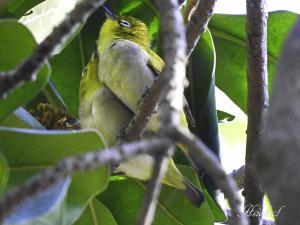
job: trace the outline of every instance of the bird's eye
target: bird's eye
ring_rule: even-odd
[[[124,20],[121,20],[119,24],[124,27],[130,27],[131,25],[128,21]]]

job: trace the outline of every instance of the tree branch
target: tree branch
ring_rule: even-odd
[[[166,136],[173,127],[181,126],[180,122],[180,118],[183,107],[183,95],[185,80],[185,68],[186,58],[185,54],[186,48],[186,43],[183,20],[177,0],[156,0],[156,3],[160,12],[163,37],[163,47],[166,65],[162,73],[158,79],[161,80],[160,93],[158,100],[162,97],[159,114],[160,112],[161,125],[159,133],[162,136]],[[174,150],[174,146],[168,149],[164,149],[157,158],[153,170],[153,174],[148,191],[146,192],[141,213],[139,218],[138,225],[151,225],[155,214],[156,205],[161,186],[161,180],[164,176],[167,168],[169,157],[172,157]]]
[[[227,176],[216,157],[211,151],[201,140],[191,133],[183,130],[178,129],[174,131],[176,136],[177,136],[177,140],[187,146],[188,150],[192,152],[197,158],[196,160],[200,162],[203,167],[211,176],[215,181],[219,187],[220,187],[228,201],[232,211],[232,224],[239,225],[244,225],[248,224],[247,219],[245,215],[241,209],[241,202],[237,194],[238,192],[237,186],[231,176]]]
[[[238,169],[233,171],[229,174],[233,179],[237,185],[238,189],[240,189],[244,188],[245,172],[245,166],[243,166]]]
[[[160,100],[160,96],[163,96],[162,91],[164,82],[160,75],[154,82],[148,92],[142,100],[138,107],[137,112],[127,128],[125,130],[125,135],[123,138],[127,141],[132,141],[140,139],[145,130],[145,128],[149,121],[152,115],[155,111],[157,107]],[[198,40],[205,30],[209,21],[209,20],[212,15],[216,0],[203,0],[198,4],[196,9],[191,18],[191,20],[186,29],[187,49],[187,55],[190,55],[196,45]],[[160,3],[157,4],[160,5]]]
[[[197,5],[195,10],[191,17],[191,18],[186,28],[187,48],[187,56],[189,56],[192,52],[201,36],[204,32],[212,15],[213,15],[213,11],[215,6],[216,0],[200,0]]]
[[[79,171],[86,171],[94,169],[109,163],[119,163],[128,159],[138,154],[147,153],[154,153],[160,151],[163,149],[168,149],[171,144],[170,140],[165,138],[152,138],[150,139],[146,139],[141,141],[128,144],[119,145],[105,150],[101,150],[63,159],[54,166],[44,170],[37,175],[27,180],[24,184],[9,191],[0,201],[0,224],[3,222],[5,217],[21,202],[25,199],[38,193],[58,181],[64,177],[70,176]]]
[[[65,42],[64,41],[76,31],[76,27],[80,25],[84,21],[99,7],[106,1],[104,0],[81,0],[72,11],[68,14],[66,18],[60,25],[56,27],[50,35],[40,44],[35,48],[31,56],[20,64],[14,69],[7,72],[0,72],[0,99],[5,97],[15,88],[21,85],[27,81],[34,81],[38,70],[41,66],[51,55],[55,49]]]
[[[276,222],[277,225],[295,224],[300,220],[300,215],[299,210],[300,200],[298,196],[300,195],[300,151],[300,141],[299,137],[300,131],[299,123],[300,119],[300,106],[299,102],[300,96],[300,66],[299,62],[300,54],[300,20],[299,18],[287,39],[281,55],[277,69],[277,74],[273,88],[273,94],[267,121],[266,133],[263,137],[262,144],[256,162],[255,174],[259,177],[271,201],[273,208],[277,211]]]
[[[124,137],[121,138],[128,142],[129,142],[140,139],[142,136],[151,117],[151,116],[155,111],[159,103],[163,88],[164,82],[161,78],[161,76],[157,77],[153,84],[150,88],[147,93],[138,105],[137,112],[132,119],[129,124],[126,128]]]
[[[246,152],[245,175],[244,191],[245,201],[245,206],[250,205],[257,205],[261,215],[262,213],[263,192],[260,186],[250,168],[254,166],[253,160],[259,149],[261,138],[265,130],[265,117],[268,106],[268,95],[267,72],[267,17],[266,4],[265,0],[247,0],[247,21],[246,25],[247,29],[248,66],[247,76],[248,84],[248,112],[247,110],[248,119]],[[249,217],[251,225],[257,225],[261,219],[261,216],[256,217]]]
[[[195,8],[196,6],[199,1],[200,0],[187,0],[185,6],[183,8],[182,12],[184,20],[184,22],[186,25],[189,20],[192,12]]]

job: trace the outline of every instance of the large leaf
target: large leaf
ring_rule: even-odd
[[[82,51],[80,47],[80,39],[77,37],[59,54],[52,58],[50,61],[53,71],[52,78],[51,78],[57,89],[64,100],[68,108],[70,113],[75,116],[79,115],[78,114],[79,100],[79,84],[81,77],[81,71],[86,66],[80,55]],[[91,46],[92,49],[92,43]]]
[[[74,225],[117,225],[117,223],[114,218],[110,211],[106,208],[106,206],[102,204],[99,200],[95,198],[89,202],[86,208],[86,209],[80,218]]]
[[[13,20],[4,20],[0,22],[0,59],[1,57],[0,66],[0,71],[6,71],[12,69],[19,63],[27,57],[29,56],[36,44],[33,37],[26,27]],[[12,112],[20,106],[25,104],[39,92],[42,88],[48,81],[49,77],[49,67],[45,66],[40,70],[37,76],[37,80],[34,82],[29,82],[23,85],[12,91],[6,99],[0,100],[0,121],[1,121]]]
[[[195,118],[196,122],[196,128],[192,130],[218,155],[219,149],[218,132],[216,111],[215,100],[215,87],[214,76],[216,59],[213,42],[209,30],[203,34],[191,56],[191,61],[188,76],[190,84],[187,91],[191,109]]]
[[[246,80],[247,60],[246,43],[245,20],[245,16],[214,15],[210,22],[209,27],[213,37],[216,49],[217,56],[216,79],[217,86],[223,91],[246,113],[247,99],[247,84]],[[296,14],[285,12],[278,12],[269,14],[268,21],[268,61],[269,83],[270,90],[272,87],[272,82],[276,67],[277,62],[281,49],[283,43],[290,29],[297,17]]]
[[[97,132],[87,130],[77,131],[57,131],[35,130],[24,129],[0,128],[0,149],[7,160],[10,167],[11,173],[9,181],[8,189],[18,184],[41,169],[51,165],[65,157],[80,153],[104,148],[104,144]],[[89,199],[90,199],[106,187],[108,176],[108,167],[104,166],[94,171],[83,173],[79,173],[74,176],[67,196],[67,203],[68,209],[65,216],[69,224],[75,221],[82,213]]]
[[[186,92],[186,96],[193,114],[195,121],[195,127],[190,127],[190,130],[203,140],[206,145],[214,152],[217,157],[219,157],[219,146],[218,125],[218,121],[216,112],[215,95],[215,79],[214,75],[216,62],[216,59],[213,40],[208,29],[202,36],[192,54],[187,69],[187,74],[189,81],[189,86]],[[216,188],[213,182],[209,176],[204,176],[203,175],[204,171],[201,165],[195,162],[201,177],[203,176],[204,181],[205,184],[210,192],[212,193]],[[191,158],[195,158],[192,154]]]
[[[160,224],[169,225],[185,224],[192,225],[208,225],[213,224],[213,220],[210,208],[206,202],[202,204],[200,208],[197,208],[188,201],[184,196],[184,194],[173,188],[163,185],[162,191],[159,199],[153,224],[156,225],[162,225]],[[136,219],[140,210],[145,190],[144,184],[139,181],[131,179],[123,179],[121,180],[115,180],[110,182],[109,188],[98,197],[109,209],[111,211],[119,225],[135,224]],[[194,173],[193,177],[189,177],[189,179],[199,185],[196,175]],[[112,199],[119,199],[116,201],[112,201]]]
[[[28,13],[21,17],[19,21],[27,27],[33,34],[37,42],[39,43],[43,40],[52,32],[53,28],[59,24],[63,20],[67,14],[69,12],[73,9],[76,4],[77,0],[59,1],[61,0],[47,0],[32,8]],[[51,18],[51,20],[48,19]]]

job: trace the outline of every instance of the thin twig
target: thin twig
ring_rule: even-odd
[[[4,221],[5,217],[21,202],[25,199],[36,194],[45,189],[59,180],[64,177],[73,175],[75,173],[81,171],[86,171],[94,169],[109,163],[119,163],[128,159],[138,154],[145,153],[154,153],[160,149],[168,149],[171,143],[167,138],[152,138],[150,139],[146,139],[141,141],[128,144],[119,145],[105,150],[101,150],[66,158],[59,162],[54,166],[44,170],[37,175],[29,179],[22,185],[10,190],[0,201],[0,224]]]
[[[245,172],[245,167],[244,165],[238,169],[233,171],[229,174],[233,179],[237,185],[238,188],[240,189],[244,188]]]
[[[153,220],[153,216],[155,215],[155,211],[157,202],[156,202],[159,196],[161,188],[161,181],[163,178],[167,169],[168,163],[168,159],[165,154],[159,152],[155,158],[155,160],[153,168],[153,173],[152,178],[148,184],[147,193],[145,195],[141,211],[140,211],[138,220],[137,221],[137,225],[151,225]],[[160,149],[167,154],[168,150],[172,151],[173,150],[169,148],[170,149]]]
[[[232,224],[237,225],[244,225],[248,224],[247,219],[245,215],[242,210],[242,204],[237,194],[238,192],[237,186],[231,176],[227,176],[225,172],[221,166],[218,159],[216,157],[211,151],[201,140],[191,133],[184,130],[178,129],[174,131],[176,136],[179,141],[186,145],[188,150],[192,152],[197,158],[197,159],[215,181],[221,189],[228,200],[230,207],[232,210]]]
[[[160,97],[162,93],[163,85],[163,80],[160,75],[154,82],[152,86],[149,89],[147,93],[143,98],[139,104],[137,110],[137,112],[132,119],[129,124],[126,128],[124,137],[122,137],[125,141],[129,142],[140,139],[142,136],[151,117],[151,116],[155,111],[160,100]]]
[[[256,178],[253,174],[251,168],[253,166],[253,160],[259,149],[261,138],[265,130],[265,117],[269,102],[268,98],[267,65],[267,19],[266,0],[247,0],[247,35],[248,57],[248,68],[247,72],[248,88],[248,108],[247,112],[248,118],[247,136],[246,153],[245,174],[244,194],[245,198],[245,206],[250,205],[257,205],[261,215],[262,213],[263,192]],[[261,216],[250,217],[250,225],[257,225],[261,219]]]
[[[27,81],[32,81],[36,80],[36,74],[38,70],[41,66],[51,55],[55,50],[58,47],[62,44],[75,32],[77,27],[84,21],[99,7],[106,1],[104,0],[81,0],[71,12],[67,16],[61,24],[56,27],[50,35],[40,44],[35,48],[31,56],[20,64],[14,69],[7,72],[0,73],[0,99],[5,97],[15,88],[21,85]]]
[[[213,15],[213,11],[215,6],[216,0],[200,0],[197,5],[196,8],[189,21],[186,28],[187,48],[187,56],[189,56],[192,52],[201,36],[204,32],[212,15]]]

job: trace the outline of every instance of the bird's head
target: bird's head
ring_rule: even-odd
[[[150,37],[147,26],[140,20],[136,18],[127,16],[123,16],[119,17],[115,16],[109,16],[104,23],[101,28],[99,37],[98,46],[100,53],[107,45],[113,41],[117,40],[121,40],[123,39],[133,41],[147,51],[150,49]]]

